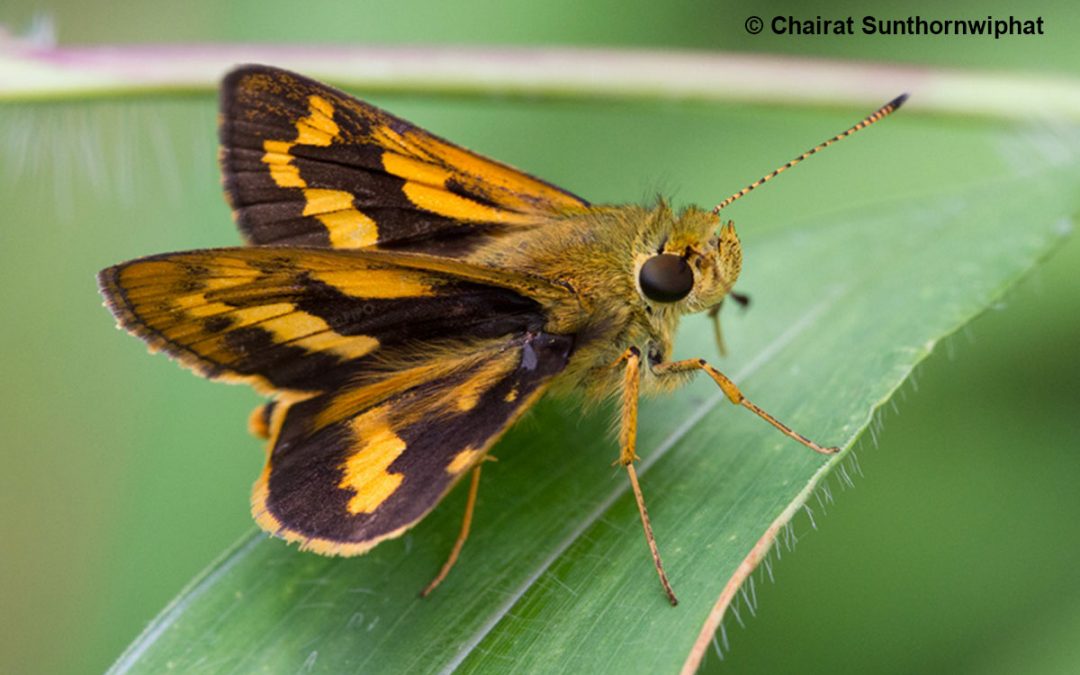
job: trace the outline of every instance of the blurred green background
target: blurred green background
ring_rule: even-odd
[[[249,391],[201,381],[117,331],[97,297],[92,276],[101,267],[142,254],[239,242],[220,194],[215,157],[213,96],[0,106],[0,301],[7,317],[0,328],[4,378],[1,425],[4,573],[0,578],[0,672],[94,672],[104,669],[184,584],[250,527],[247,492],[262,463],[261,445],[246,434],[244,419],[258,399]],[[952,338],[921,367],[895,413],[886,413],[879,448],[865,438],[854,490],[839,491],[812,536],[808,519],[796,519],[797,553],[774,564],[776,585],[758,580],[759,617],[728,621],[725,660],[710,655],[706,667],[721,672],[1067,673],[1080,671],[1080,534],[1080,416],[1080,243],[1074,238],[1000,306]],[[43,12],[53,18],[61,44],[222,41],[375,44],[558,44],[769,52],[1080,76],[1080,15],[1065,1],[1022,8],[999,1],[921,6],[923,16],[939,18],[1027,12],[1044,17],[1048,35],[1023,38],[778,37],[745,33],[747,16],[907,16],[883,3],[788,4],[561,0],[525,6],[476,0],[465,6],[434,2],[261,2],[142,4],[7,1],[0,9],[0,22],[19,29]],[[417,96],[376,99],[408,119],[600,201],[643,201],[659,190],[685,202],[711,203],[865,112],[808,110],[799,123],[822,134],[789,137],[776,111],[696,104],[433,99]],[[943,159],[935,153],[935,134],[970,134],[972,121],[946,120],[930,125],[915,114],[897,123],[894,142],[862,140],[810,164],[739,206],[750,266],[753,232],[795,225],[807,216],[885,198],[915,198],[981,175],[979,156]],[[890,166],[882,150],[924,153],[927,167],[917,175]]]

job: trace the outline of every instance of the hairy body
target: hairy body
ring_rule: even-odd
[[[543,300],[547,321],[543,329],[552,333],[574,336],[574,349],[563,373],[550,385],[557,392],[579,389],[591,398],[602,398],[622,391],[622,371],[612,367],[628,347],[637,347],[652,367],[669,360],[681,315],[709,310],[722,301],[737,280],[741,267],[741,248],[733,226],[721,226],[717,215],[692,207],[676,215],[665,201],[654,207],[593,207],[588,213],[551,221],[524,233],[516,230],[512,236],[497,236],[462,259],[478,266],[512,270],[537,276],[569,290],[567,294]],[[639,274],[646,261],[660,253],[684,257],[694,274],[694,285],[686,297],[676,302],[655,302],[642,293]],[[691,375],[660,378],[649,368],[642,369],[642,391],[647,394],[670,390]]]

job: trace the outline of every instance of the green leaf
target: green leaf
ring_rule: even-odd
[[[117,672],[344,671],[415,672],[460,669],[464,672],[669,672],[698,663],[719,617],[718,600],[733,590],[831,471],[844,468],[849,455],[825,459],[783,437],[748,413],[727,404],[708,380],[702,379],[676,393],[644,403],[639,428],[640,474],[662,553],[681,604],[668,607],[653,570],[624,472],[611,466],[618,449],[608,433],[610,411],[601,409],[580,417],[574,400],[545,400],[504,438],[493,452],[501,461],[486,466],[471,538],[449,579],[427,600],[416,596],[442,563],[458,530],[464,494],[461,489],[407,535],[354,559],[321,559],[255,533],[227,553],[160,615],[114,666]],[[985,132],[1006,154],[1007,176],[945,185],[939,195],[871,205],[770,233],[745,232],[746,261],[740,287],[754,296],[749,312],[725,311],[730,358],[718,361],[705,319],[689,318],[680,331],[677,356],[706,356],[721,366],[755,402],[821,443],[850,447],[935,343],[994,302],[1062,238],[1080,195],[1075,138],[1041,129],[1022,136]],[[919,153],[919,162],[934,163],[934,147]]]

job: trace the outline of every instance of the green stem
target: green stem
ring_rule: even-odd
[[[566,48],[422,47],[313,47],[241,45],[135,45],[34,49],[16,43],[0,44],[0,102],[213,92],[222,74],[236,63],[263,62],[286,67],[366,93],[417,93],[453,95],[511,95],[587,99],[606,98],[821,105],[876,105],[905,91],[913,93],[912,108],[926,112],[1012,119],[1048,116],[1080,120],[1080,80],[1016,72],[1012,74],[774,56],[678,51],[611,50]]]

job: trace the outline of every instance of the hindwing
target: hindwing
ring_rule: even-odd
[[[398,536],[428,513],[465,472],[481,461],[489,448],[565,366],[574,342],[571,337],[538,333],[483,341],[454,357],[448,354],[394,370],[357,387],[319,395],[274,412],[268,463],[253,492],[252,507],[257,523],[269,532],[324,554],[351,555],[363,553],[383,539]]]

